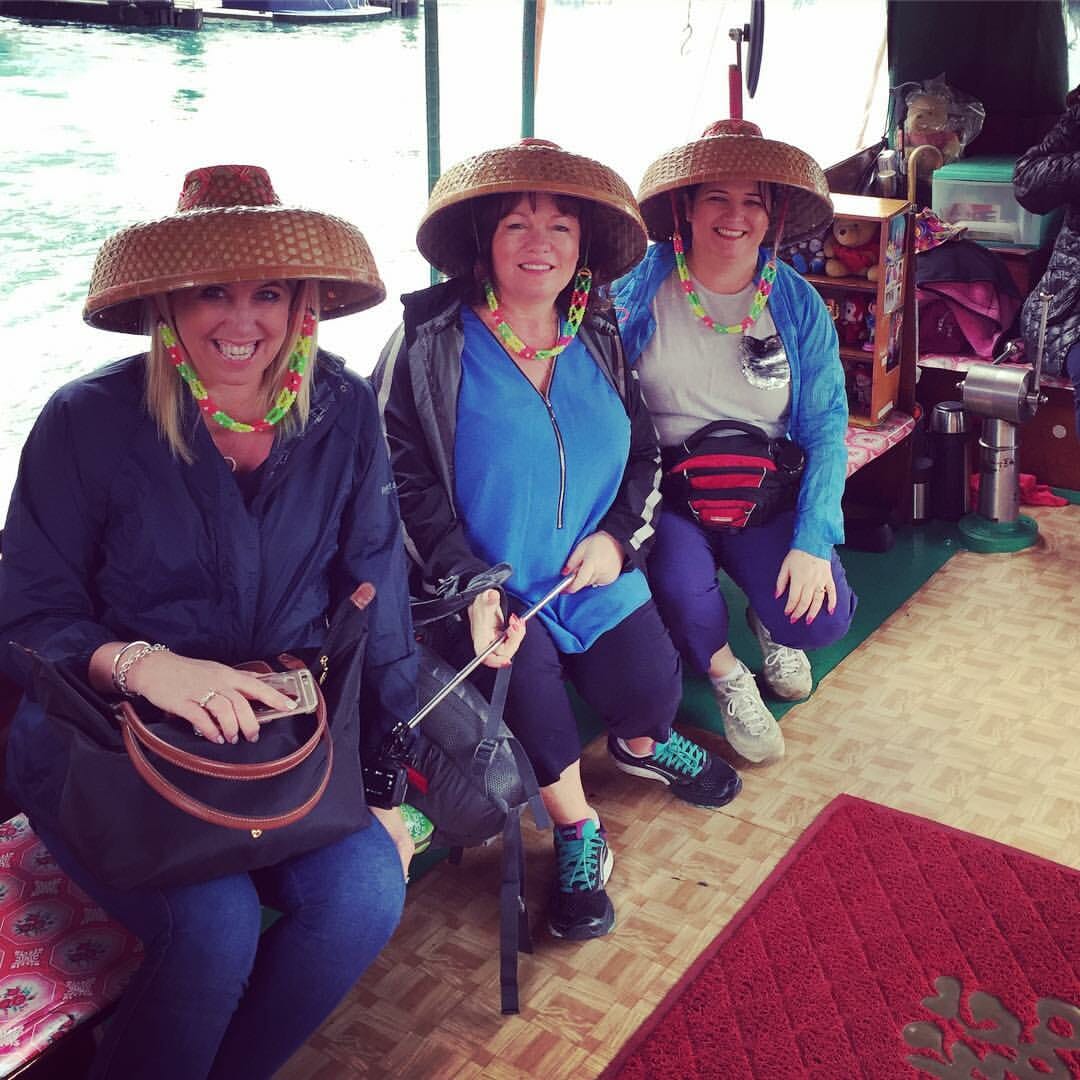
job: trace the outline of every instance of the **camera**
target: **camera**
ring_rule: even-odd
[[[405,798],[409,782],[408,766],[411,759],[413,736],[407,724],[399,722],[383,740],[374,763],[362,762],[365,797],[368,805],[383,808],[392,808],[401,804]]]
[[[369,806],[389,809],[400,805],[404,800],[408,785],[408,772],[404,763],[390,759],[382,759],[378,765],[364,764],[362,768],[365,798]]]

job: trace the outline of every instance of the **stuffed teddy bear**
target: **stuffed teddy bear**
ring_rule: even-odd
[[[959,137],[949,124],[948,100],[944,94],[928,92],[914,93],[908,98],[904,124],[904,142],[908,149],[921,145],[930,144],[941,150],[945,164],[955,161],[960,155],[962,144]]]
[[[879,274],[879,223],[872,221],[854,220],[837,218],[824,242],[825,272],[828,277],[854,276],[867,278],[870,282],[877,281]]]

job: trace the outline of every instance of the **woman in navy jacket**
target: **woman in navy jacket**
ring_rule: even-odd
[[[11,640],[65,666],[101,693],[142,697],[218,744],[259,737],[252,701],[281,709],[289,700],[232,664],[322,645],[328,612],[363,580],[377,584],[363,682],[376,704],[361,720],[374,737],[415,710],[415,664],[399,518],[374,395],[368,384],[314,345],[318,320],[362,310],[385,294],[366,243],[356,228],[331,216],[281,206],[263,169],[223,165],[189,173],[175,216],[120,231],[101,248],[84,314],[91,326],[154,336],[149,353],[129,357],[62,387],[48,402],[27,440],[4,532],[0,576],[0,654],[5,669],[28,688],[29,676]],[[8,786],[57,861],[103,908],[142,938],[147,953],[100,1045],[92,1076],[118,1078],[269,1077],[307,1039],[386,943],[400,916],[410,842],[398,810],[383,810],[345,839],[262,870],[172,888],[116,890],[72,855],[58,820],[64,758],[55,723],[27,696],[16,713],[8,754]],[[284,915],[260,938],[263,901]]]

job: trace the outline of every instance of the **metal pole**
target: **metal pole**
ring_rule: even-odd
[[[413,729],[460,684],[500,645],[506,640],[509,631],[504,631],[469,662],[418,711],[406,724],[409,729]],[[573,583],[575,574],[563,578],[546,594],[519,616],[523,622],[527,622],[553,599],[568,588]]]
[[[428,189],[430,193],[441,173],[439,79],[438,0],[424,0],[426,113],[428,174]],[[440,280],[440,272],[432,266],[430,274],[432,285]]]
[[[522,88],[522,111],[521,134],[524,139],[535,136],[535,110],[536,62],[537,0],[524,0],[523,11]]]

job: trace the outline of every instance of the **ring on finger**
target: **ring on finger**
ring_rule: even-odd
[[[196,704],[205,709],[212,698],[218,696],[219,692],[215,689],[211,689],[196,701]]]

